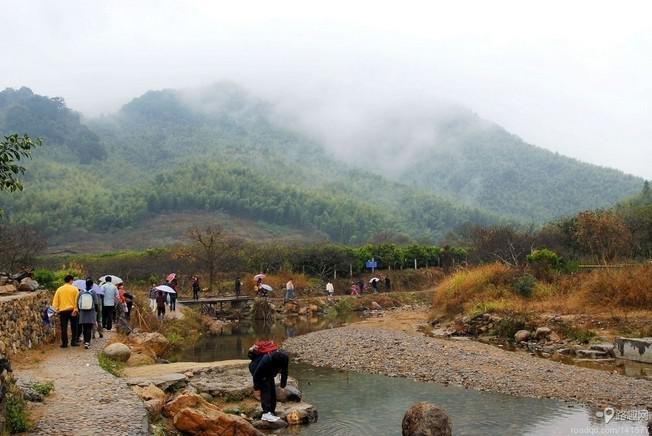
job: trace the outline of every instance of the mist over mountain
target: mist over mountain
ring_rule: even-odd
[[[350,108],[335,112],[314,104],[314,114],[307,108],[292,113],[292,106],[266,102],[233,83],[221,82],[205,88],[150,91],[128,102],[117,113],[85,121],[61,100],[38,96],[25,88],[0,92],[0,133],[20,132],[44,137],[45,143],[28,166],[24,193],[0,195],[0,204],[9,220],[35,225],[51,235],[73,234],[77,231],[108,232],[118,229],[146,227],[155,216],[172,213],[215,213],[235,223],[245,220],[257,226],[275,225],[339,242],[360,243],[371,240],[438,241],[457,226],[467,223],[487,224],[500,221],[539,222],[583,209],[607,206],[624,197],[640,191],[643,181],[625,174],[572,160],[530,145],[462,107],[431,102],[382,107]]]

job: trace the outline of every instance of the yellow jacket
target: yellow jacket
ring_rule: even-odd
[[[52,304],[53,308],[58,311],[77,310],[78,308],[77,304],[78,292],[77,288],[70,284],[65,284],[58,288],[55,293]]]

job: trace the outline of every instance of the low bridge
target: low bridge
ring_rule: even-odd
[[[206,297],[195,300],[191,299],[177,300],[178,303],[187,306],[199,306],[202,313],[214,316],[224,311],[224,305],[226,304],[229,309],[239,309],[245,306],[248,301],[254,300],[254,297],[248,296],[225,296],[223,297]],[[216,308],[219,304],[219,310]]]

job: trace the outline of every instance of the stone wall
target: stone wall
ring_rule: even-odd
[[[0,297],[0,358],[4,356],[8,357],[19,352],[33,347],[43,343],[48,343],[54,341],[54,336],[52,328],[44,326],[41,316],[43,309],[49,306],[52,300],[52,294],[44,289],[27,293],[17,293],[13,295]]]

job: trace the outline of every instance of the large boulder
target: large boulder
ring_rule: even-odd
[[[0,286],[0,295],[11,294],[15,293],[17,290],[16,286],[13,284],[7,284]]]
[[[224,434],[242,436],[262,436],[262,433],[257,430],[246,420],[237,416],[224,413],[216,406],[206,401],[200,396],[196,394],[182,394],[166,404],[163,410],[165,416],[172,418],[175,427],[179,430],[190,434],[215,435]]]
[[[410,407],[406,412],[402,421],[402,436],[451,436],[452,432],[452,428],[451,421],[446,412],[437,406],[429,403],[421,402]]]
[[[372,301],[370,305],[371,310],[373,310],[378,311],[383,310],[382,306],[375,301]]]
[[[164,391],[170,390],[177,391],[183,388],[187,385],[188,379],[184,374],[174,373],[170,373],[166,374],[154,375],[150,377],[131,377],[126,379],[126,383],[129,385],[137,385],[143,387],[152,384]]]
[[[301,391],[296,387],[288,384],[285,388],[281,388],[280,386],[276,386],[276,397],[278,401],[283,402],[297,402],[301,401],[302,395]]]
[[[152,357],[159,357],[165,355],[171,345],[168,339],[160,333],[156,332],[149,333],[132,333],[129,337],[129,343],[136,349],[142,350],[152,355]]]
[[[31,292],[36,291],[39,287],[39,283],[31,278],[29,277],[24,277],[20,282],[19,287],[18,285],[18,290],[24,292]]]
[[[127,362],[131,356],[131,352],[130,348],[126,345],[120,342],[115,342],[105,347],[103,351],[106,356],[114,360],[122,362]]]
[[[527,341],[530,337],[530,332],[527,330],[518,330],[514,335],[514,339],[517,344],[523,342]]]
[[[165,403],[166,395],[163,391],[151,383],[150,385],[144,387],[136,386],[132,388],[137,395],[143,400],[146,409],[151,420],[156,419],[161,412]]]
[[[141,352],[136,352],[131,354],[131,355],[127,362],[127,366],[139,366],[155,364],[155,358],[148,354]]]

